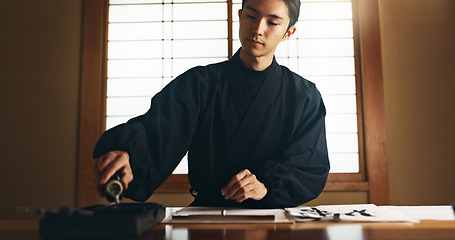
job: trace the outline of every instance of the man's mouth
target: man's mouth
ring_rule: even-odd
[[[251,38],[247,39],[251,44],[256,45],[263,45],[265,44],[261,41],[254,38]]]

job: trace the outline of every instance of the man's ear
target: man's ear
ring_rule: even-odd
[[[239,20],[241,17],[242,9],[239,9],[238,12]]]
[[[289,39],[291,35],[292,36],[295,33],[296,29],[296,27],[295,26],[291,26],[287,31],[283,37],[281,41],[285,41]]]

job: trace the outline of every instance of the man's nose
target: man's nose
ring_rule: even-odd
[[[253,32],[258,35],[263,35],[265,30],[266,26],[267,23],[265,19],[258,19],[258,20],[253,28]]]

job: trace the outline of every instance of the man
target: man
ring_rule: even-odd
[[[317,197],[325,186],[329,165],[325,134],[325,108],[320,95],[314,84],[275,62],[274,53],[279,43],[288,39],[296,30],[294,24],[299,16],[300,0],[244,0],[239,11],[241,49],[228,61],[191,69],[175,79],[152,99],[151,108],[144,114],[105,132],[98,142],[94,152],[94,173],[99,190],[115,172],[120,174],[126,197],[143,202],[164,182],[188,150],[189,180],[195,194],[194,206],[242,206],[260,208],[276,208],[300,205]]]

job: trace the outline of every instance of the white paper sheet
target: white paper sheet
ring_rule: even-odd
[[[165,223],[255,223],[259,222],[263,223],[267,222],[274,223],[292,223],[293,221],[286,217],[286,212],[282,209],[250,209],[207,207],[186,207],[178,211],[177,211],[163,221]],[[262,216],[273,216],[273,220],[256,220],[261,217]],[[175,215],[184,216],[182,215],[192,216],[187,218],[184,217],[176,218]],[[222,211],[224,211],[225,218],[221,217],[223,215]],[[213,216],[221,216],[218,218],[214,219]],[[247,216],[253,216],[249,220]],[[234,217],[239,215],[239,218]],[[208,218],[204,218],[205,215]],[[258,218],[255,218],[256,215]]]
[[[405,216],[412,219],[419,220],[432,220],[451,221],[455,220],[454,211],[452,206],[380,206],[380,208],[387,209],[397,212],[399,212]]]

